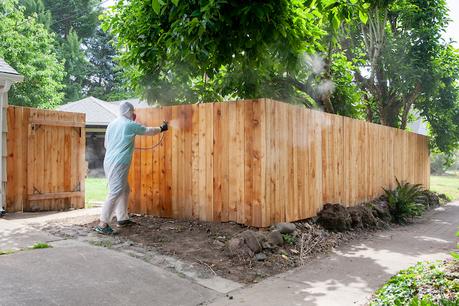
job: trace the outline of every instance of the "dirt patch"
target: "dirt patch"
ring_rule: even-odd
[[[296,231],[291,234],[283,234],[283,242],[282,246],[276,245],[276,236],[269,229],[259,230],[233,223],[214,223],[191,220],[175,220],[146,216],[133,215],[132,220],[137,224],[126,228],[119,229],[117,239],[133,242],[146,248],[151,248],[161,254],[175,257],[187,263],[198,264],[210,272],[227,279],[242,283],[250,283],[257,282],[265,278],[294,268],[303,265],[318,254],[328,252],[337,245],[369,233],[361,231],[355,231],[344,233],[336,233],[330,232],[315,224],[311,220],[302,222],[296,222]],[[272,244],[254,252],[233,254],[228,247],[230,241],[235,237],[247,237],[249,232],[259,236],[267,236],[263,243]],[[86,225],[86,231],[95,226],[96,221]]]
[[[113,248],[123,251],[132,249],[140,254],[144,250],[177,259],[207,275],[217,275],[241,283],[252,283],[305,264],[318,255],[326,253],[339,245],[357,238],[367,237],[379,229],[394,226],[390,222],[391,217],[386,201],[382,198],[353,208],[345,208],[339,205],[327,204],[318,217],[299,222],[283,224],[267,229],[256,229],[234,223],[215,223],[192,220],[174,220],[149,216],[131,215],[132,220],[137,224],[130,227],[119,229],[118,234],[112,237],[99,236],[92,230],[97,224],[94,218],[85,223],[81,220],[68,222],[66,227],[56,224],[43,228],[52,234],[71,239],[87,235],[87,241],[96,245]],[[429,202],[436,203],[436,198]]]

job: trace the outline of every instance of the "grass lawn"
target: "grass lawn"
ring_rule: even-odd
[[[432,191],[437,191],[435,192],[443,193],[450,197],[452,200],[457,199],[459,199],[459,176],[431,176],[430,186]]]
[[[85,186],[86,206],[87,208],[92,207],[95,202],[103,202],[105,199],[107,192],[107,180],[104,178],[87,178],[85,182]]]

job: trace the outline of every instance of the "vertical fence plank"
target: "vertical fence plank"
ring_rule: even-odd
[[[170,172],[170,178],[168,184],[158,183],[162,193],[170,192],[170,205],[173,209],[172,216],[215,221],[234,221],[254,226],[266,226],[279,221],[291,221],[312,217],[321,209],[325,201],[354,205],[380,195],[382,186],[393,186],[394,177],[428,184],[428,159],[426,138],[383,126],[306,109],[274,101],[261,99],[252,101],[217,103],[168,107],[163,109],[170,111],[172,121],[176,120],[176,129],[171,123],[171,131],[166,136],[170,143],[165,142],[162,151],[155,152],[154,159],[161,161],[156,171],[162,175],[152,178],[152,184]],[[170,171],[166,170],[166,160],[170,160]],[[162,205],[157,215],[165,215]],[[147,174],[146,170],[142,169],[141,175]],[[162,203],[163,195],[159,195]]]
[[[223,204],[222,187],[224,183],[223,180],[223,169],[224,159],[223,155],[224,147],[224,143],[227,139],[224,139],[223,121],[225,120],[222,109],[223,107],[223,103],[215,103],[213,110],[214,131],[213,138],[214,147],[213,164],[213,177],[214,175],[213,184],[214,203],[213,220],[216,221],[222,221],[222,210]]]
[[[228,105],[228,114],[229,149],[228,179],[229,189],[229,214],[228,219],[231,221],[240,222],[243,218],[243,209],[240,208],[244,200],[243,186],[242,182],[244,182],[244,140],[243,117],[243,108],[241,107],[241,103],[229,102]]]
[[[245,192],[244,205],[244,224],[252,224],[252,207],[254,194],[252,166],[253,159],[252,157],[253,153],[252,151],[253,149],[254,135],[252,127],[252,122],[253,104],[250,102],[244,102],[244,124],[245,146],[245,154],[244,171],[245,177],[244,188]]]
[[[200,112],[198,107],[195,107],[192,115],[191,132],[192,137],[191,142],[191,149],[192,179],[192,189],[191,187],[192,195],[192,208],[191,217],[195,218],[199,218],[200,214],[199,191],[200,193],[199,184],[200,171],[199,156],[199,139],[200,137],[199,132]]]
[[[252,104],[252,129],[253,137],[252,141],[253,146],[251,151],[252,157],[251,167],[252,173],[252,190],[253,194],[252,203],[252,225],[258,227],[264,226],[263,225],[265,218],[263,218],[263,212],[265,201],[265,155],[266,147],[264,134],[265,130],[265,100],[255,100]]]

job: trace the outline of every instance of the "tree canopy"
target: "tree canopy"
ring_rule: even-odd
[[[386,125],[403,128],[418,114],[429,123],[434,149],[450,152],[459,144],[459,107],[457,86],[459,62],[456,50],[440,37],[447,24],[447,10],[445,0],[367,0],[249,1],[119,0],[104,16],[103,28],[115,36],[121,64],[125,67],[130,86],[150,101],[167,104],[214,101],[239,98],[270,97],[311,107],[321,108],[325,111],[368,120]]]
[[[20,0],[20,4],[24,6],[26,15],[33,16],[51,32],[55,33],[55,42],[54,47],[61,60],[65,65],[66,73],[63,82],[65,86],[64,102],[77,100],[88,95],[92,95],[102,99],[131,97],[132,93],[126,90],[121,81],[120,73],[121,69],[116,63],[114,57],[116,52],[111,42],[113,38],[110,34],[101,31],[98,17],[102,12],[102,1],[96,0]]]
[[[48,32],[45,26],[36,20],[38,19],[32,16],[24,17],[24,8],[18,8],[16,1],[8,0],[0,3],[0,57],[4,58],[9,64],[22,74],[25,78],[24,82],[14,85],[10,92],[10,102],[16,105],[46,108],[54,107],[62,101],[63,95],[63,86],[62,82],[64,75],[64,64],[58,57],[53,46],[55,42],[55,35]]]

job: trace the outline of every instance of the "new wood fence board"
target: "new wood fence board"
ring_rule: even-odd
[[[84,181],[84,168],[80,168],[85,159],[84,126],[85,119],[84,114],[69,113],[10,106],[8,110],[8,161],[7,204],[7,210],[11,212],[16,211],[57,210],[67,209],[71,207],[78,208],[84,208],[84,183],[76,184],[74,182]]]
[[[138,189],[133,187],[133,202],[145,202],[133,204],[133,212],[139,211],[140,205],[152,205],[154,215],[225,222],[231,221],[259,227],[263,227],[281,221],[293,221],[314,216],[326,202],[339,203],[351,206],[381,195],[383,186],[394,186],[395,178],[428,184],[428,142],[426,137],[366,122],[329,114],[267,99],[254,100],[187,105],[137,110],[138,113],[147,113],[148,125],[157,125],[159,118],[165,117],[171,121],[170,131],[165,134],[164,143],[152,154],[151,171],[156,174],[146,180],[151,184],[153,194],[158,191],[159,204],[137,196]],[[129,177],[132,186],[148,176],[149,162],[144,161],[134,174]],[[150,155],[134,153],[133,166],[138,165],[138,160]]]

